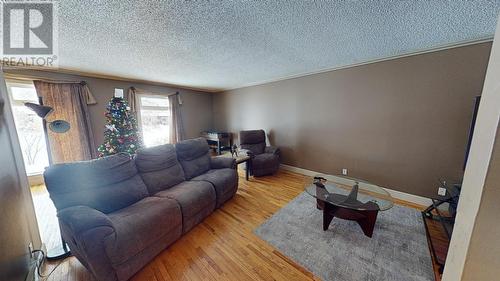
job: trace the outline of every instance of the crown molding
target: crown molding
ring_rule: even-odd
[[[192,87],[174,84],[172,84],[154,81],[141,79],[128,78],[123,76],[118,76],[105,74],[97,72],[89,72],[73,69],[60,67],[58,68],[28,66],[26,67],[11,67],[3,69],[4,73],[9,73],[15,77],[17,71],[29,70],[30,71],[40,71],[52,73],[79,76],[102,79],[120,81],[128,82],[132,83],[143,84],[166,87],[177,89],[181,89],[194,91],[201,92],[211,93],[220,92],[222,89],[206,88]],[[9,72],[9,70],[13,70],[15,72]]]
[[[320,70],[291,75],[285,76],[280,78],[267,80],[259,82],[244,84],[240,86],[231,88],[216,92],[218,93],[230,91],[249,87],[262,85],[292,79],[339,70],[351,68],[366,65],[387,61],[426,54],[436,52],[479,44],[491,42],[493,41],[493,36],[488,36],[476,40],[468,41],[464,41],[456,43],[439,46],[434,48],[411,52],[404,54],[377,59],[367,61],[343,66],[329,68],[325,68]]]

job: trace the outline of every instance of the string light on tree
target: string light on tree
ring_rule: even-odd
[[[112,155],[121,152],[125,152],[131,154],[135,154],[136,151],[142,144],[138,131],[137,122],[133,113],[131,112],[127,102],[123,97],[114,97],[109,102],[106,108],[105,116],[107,120],[107,124],[105,125],[104,138],[104,143],[98,147],[98,156],[101,157]]]

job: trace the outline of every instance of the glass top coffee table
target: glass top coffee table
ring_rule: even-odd
[[[390,209],[393,205],[393,200],[389,193],[383,188],[365,181],[353,178],[342,176],[319,175],[314,177],[313,184],[306,187],[306,192],[316,198],[317,202],[317,208],[323,210],[323,230],[327,230],[333,218],[335,217],[343,219],[356,221],[360,226],[366,236],[372,237],[373,231],[378,213],[380,211],[384,211]]]

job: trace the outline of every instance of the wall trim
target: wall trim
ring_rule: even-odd
[[[384,187],[383,188],[388,191],[391,196],[397,199],[405,201],[426,207],[432,204],[432,200],[428,198],[399,191]],[[325,174],[322,173],[293,166],[284,164],[280,164],[280,168],[284,170],[308,176],[314,176],[320,174]],[[333,175],[329,175],[329,177],[333,178],[337,181],[341,183],[345,183],[347,179]]]
[[[488,36],[470,41],[464,41],[446,45],[438,46],[433,48],[421,50],[399,55],[391,56],[383,58],[370,60],[358,63],[341,66],[322,69],[314,71],[297,74],[290,75],[274,79],[265,80],[263,81],[245,84],[235,87],[218,91],[212,92],[213,93],[220,93],[250,87],[288,80],[318,74],[339,70],[351,68],[376,63],[419,55],[436,52],[462,47],[464,47],[472,45],[485,43],[493,41],[493,36]]]
[[[176,89],[193,91],[201,93],[207,93],[211,94],[223,91],[224,90],[219,88],[199,87],[193,87],[185,85],[175,84],[135,78],[105,74],[98,72],[89,72],[76,69],[59,67],[60,68],[43,67],[30,66],[26,67],[11,67],[3,71],[9,75],[9,76],[23,78],[21,77],[35,78],[34,75],[23,75],[23,73],[19,73],[19,71],[28,71],[45,72],[57,74],[86,77],[91,78],[109,80],[119,81],[137,84],[143,84]],[[42,74],[38,79],[47,79]]]

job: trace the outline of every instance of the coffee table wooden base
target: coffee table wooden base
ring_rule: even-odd
[[[365,235],[371,238],[376,221],[378,210],[355,210],[336,206],[326,202],[317,199],[317,208],[323,210],[323,230],[326,231],[334,217],[347,220],[355,221],[359,224]]]

